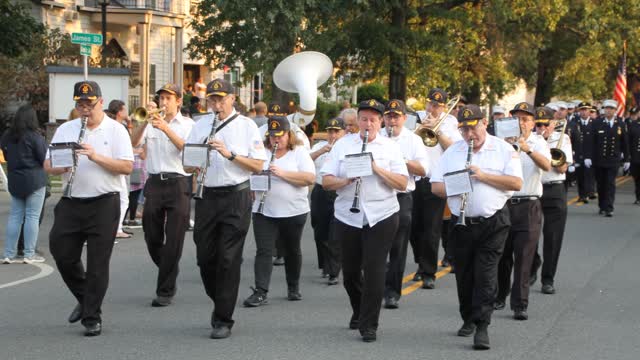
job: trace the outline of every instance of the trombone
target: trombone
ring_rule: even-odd
[[[438,131],[442,123],[445,119],[453,110],[456,107],[460,100],[461,96],[457,95],[447,103],[447,108],[446,112],[442,113],[437,120],[435,125],[432,128],[420,127],[414,133],[419,136],[422,140],[425,146],[432,147],[436,146],[439,142],[438,137]]]
[[[166,108],[164,107],[157,109],[152,110],[148,110],[143,107],[139,107],[134,110],[131,116],[136,122],[146,122],[151,123],[154,117],[154,115],[158,115],[160,118],[164,118],[166,114]]]
[[[565,120],[559,120],[563,122],[562,129],[560,133],[560,137],[557,143],[556,147],[550,149],[551,157],[551,163],[552,167],[558,167],[562,166],[566,164],[566,155],[561,149],[563,142],[565,132],[568,122]],[[554,128],[554,132],[556,132],[557,126]]]

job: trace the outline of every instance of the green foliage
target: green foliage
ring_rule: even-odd
[[[357,99],[358,103],[365,100],[374,99],[379,101],[383,103],[387,103],[387,93],[386,89],[384,85],[380,83],[371,83],[358,87],[357,95]]]
[[[331,119],[336,117],[340,111],[340,105],[332,102],[325,102],[318,98],[316,109],[316,115],[313,119],[318,122],[318,128],[321,132],[323,128],[324,129],[326,122]]]
[[[17,2],[9,0],[0,0],[0,45],[0,55],[12,57],[18,56],[29,49],[32,45],[32,36],[38,36],[43,33],[45,29],[43,25],[37,22],[29,13],[28,3],[24,2]]]

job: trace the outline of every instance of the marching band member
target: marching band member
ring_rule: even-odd
[[[413,204],[411,242],[415,259],[419,266],[413,281],[423,280],[423,289],[433,289],[435,285],[435,275],[437,269],[439,245],[442,231],[444,210],[446,201],[433,194],[430,181],[431,170],[436,167],[444,151],[453,143],[462,139],[457,127],[458,123],[457,119],[450,114],[443,119],[438,132],[438,144],[432,147],[426,147],[427,157],[429,161],[426,171],[426,177],[416,182],[416,190],[413,197]],[[429,91],[427,109],[428,119],[423,120],[421,127],[433,128],[437,120],[443,115],[448,99],[447,93],[443,90],[435,88]]]
[[[321,171],[324,189],[338,192],[335,204],[335,235],[342,245],[342,259],[344,286],[349,296],[353,313],[348,326],[352,329],[359,329],[364,342],[375,342],[378,322],[385,284],[385,262],[398,226],[398,216],[399,206],[396,196],[396,191],[405,191],[408,183],[407,167],[399,146],[389,139],[378,135],[385,106],[375,100],[360,102],[358,109],[358,125],[361,133],[346,135],[334,145]],[[345,158],[348,154],[369,153],[372,159],[373,174],[355,179],[346,178],[346,170]]]
[[[474,349],[482,350],[490,348],[488,330],[496,294],[498,265],[510,227],[509,212],[505,204],[514,191],[518,191],[522,186],[522,170],[519,156],[509,144],[502,140],[486,133],[487,121],[477,105],[470,104],[459,111],[459,124],[464,140],[454,144],[445,151],[437,167],[433,170],[431,180],[434,194],[443,198],[447,197],[444,180],[445,174],[464,169],[466,161],[470,172],[473,189],[467,196],[466,206],[462,205],[462,196],[449,196],[447,200],[452,213],[452,223],[462,222],[461,213],[466,226],[458,225],[453,227],[455,272],[461,316],[464,322],[463,326],[458,330],[458,335],[467,337],[473,335],[475,330]],[[469,145],[473,139],[473,146],[470,152]]]
[[[75,84],[73,99],[82,118],[69,121],[59,126],[51,143],[81,142],[82,149],[76,151],[78,157],[76,170],[66,186],[72,186],[70,197],[62,197],[55,209],[53,226],[50,233],[50,249],[63,280],[78,302],[67,320],[72,323],[82,320],[85,329],[84,336],[96,336],[102,333],[101,305],[108,287],[109,277],[109,265],[119,221],[120,209],[119,193],[122,189],[122,175],[130,174],[133,167],[133,153],[130,138],[126,129],[115,121],[107,117],[103,111],[103,99],[99,85],[92,81],[82,81]],[[51,175],[67,174],[70,168],[53,168],[48,156],[44,163],[45,170]],[[87,245],[87,269],[82,266],[81,255],[85,241]]]
[[[214,310],[211,317],[212,332],[210,337],[214,339],[229,338],[234,321],[232,317],[237,299],[244,242],[250,224],[251,206],[252,199],[249,187],[249,178],[251,173],[261,171],[266,158],[263,142],[255,124],[252,120],[237,113],[233,106],[235,99],[235,88],[224,79],[216,79],[207,84],[207,106],[217,113],[221,122],[211,139],[213,121],[198,121],[193,128],[187,143],[202,144],[208,141],[212,149],[204,187],[203,199],[196,200],[194,230],[193,235],[196,246],[197,260],[206,293],[214,303]]]
[[[385,308],[393,309],[397,308],[402,288],[402,281],[405,269],[407,250],[411,228],[412,202],[412,193],[415,189],[415,177],[421,178],[425,176],[428,163],[425,147],[420,137],[403,126],[406,121],[406,106],[402,100],[391,100],[386,104],[384,115],[385,128],[380,130],[379,135],[389,138],[400,146],[409,176],[408,184],[406,191],[396,193],[400,208],[399,213],[399,224],[389,254],[389,262],[387,266],[385,292]]]
[[[182,150],[194,124],[193,120],[182,116],[179,110],[182,103],[182,92],[179,86],[174,84],[166,84],[155,93],[159,96],[159,106],[164,109],[164,119],[155,113],[151,115],[151,122],[145,121],[136,131],[132,140],[133,145],[137,146],[143,142],[143,147],[146,157],[146,167],[148,178],[143,191],[145,198],[142,221],[145,240],[151,259],[158,268],[156,287],[156,296],[150,304],[154,307],[164,307],[170,305],[176,293],[176,281],[179,271],[179,264],[183,249],[185,234],[189,225],[190,199],[192,183],[191,178],[184,170],[182,163]]]
[[[256,245],[256,253],[254,267],[255,287],[251,296],[244,301],[245,307],[256,307],[267,303],[267,298],[273,265],[272,259],[275,243],[283,251],[286,280],[288,288],[287,300],[294,301],[302,299],[299,289],[299,282],[302,258],[301,251],[301,238],[307,215],[310,210],[308,199],[308,186],[313,184],[315,177],[315,170],[313,162],[307,151],[290,126],[290,122],[285,117],[271,116],[268,122],[269,130],[264,142],[272,161],[267,165],[271,178],[271,187],[269,191],[255,196],[253,207],[253,228]]]
[[[539,199],[542,194],[542,185],[541,181],[542,173],[551,169],[551,156],[548,145],[544,138],[532,131],[535,125],[534,118],[536,114],[533,106],[525,102],[517,103],[511,112],[512,116],[518,118],[521,131],[521,135],[517,141],[517,145],[522,156],[521,161],[524,181],[522,189],[513,194],[507,203],[510,215],[511,226],[499,267],[498,280],[498,295],[495,306],[497,310],[504,308],[505,301],[511,287],[510,303],[516,320],[528,320],[529,276],[542,226],[542,211]],[[510,285],[512,271],[513,273],[513,286]]]
[[[563,239],[567,216],[567,193],[564,183],[568,167],[573,163],[572,148],[569,135],[555,131],[557,121],[553,119],[553,110],[547,107],[536,108],[536,129],[538,134],[544,137],[550,149],[558,147],[560,137],[563,137],[560,149],[566,156],[566,162],[559,166],[555,166],[544,172],[541,179],[543,186],[543,191],[540,199],[542,207],[543,219],[543,259],[541,277],[542,287],[541,291],[545,294],[555,294],[554,280]],[[536,250],[530,278],[530,286],[534,283],[537,276],[537,270],[541,264],[541,260]]]
[[[340,264],[340,245],[335,239],[333,235],[333,223],[334,203],[336,196],[335,191],[331,191],[325,190],[322,186],[322,176],[320,172],[335,142],[345,135],[345,124],[343,118],[336,118],[329,121],[325,128],[327,133],[327,141],[319,141],[311,150],[310,155],[315,164],[316,172],[316,181],[313,189],[311,193],[311,222],[314,232],[314,237],[316,244],[319,268],[322,269],[322,274],[328,276],[328,285],[334,285],[338,283],[337,278],[341,269]]]

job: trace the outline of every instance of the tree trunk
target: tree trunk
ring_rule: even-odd
[[[547,104],[550,100],[552,95],[555,72],[554,67],[549,63],[547,59],[550,59],[551,54],[551,50],[543,50],[539,52],[538,59],[538,67],[536,85],[536,89],[534,101],[534,106],[539,106],[543,104]]]
[[[389,73],[389,99],[399,99],[404,101],[406,99],[407,55],[406,42],[400,37],[395,44],[397,48],[389,52],[389,62],[390,66]],[[402,33],[406,25],[406,0],[403,0],[399,2],[398,6],[392,9],[391,22],[392,28],[397,29],[395,33]]]

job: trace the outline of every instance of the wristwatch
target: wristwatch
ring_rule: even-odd
[[[236,159],[237,154],[233,151],[231,151],[231,156],[227,159],[230,161],[234,161],[235,157]]]

